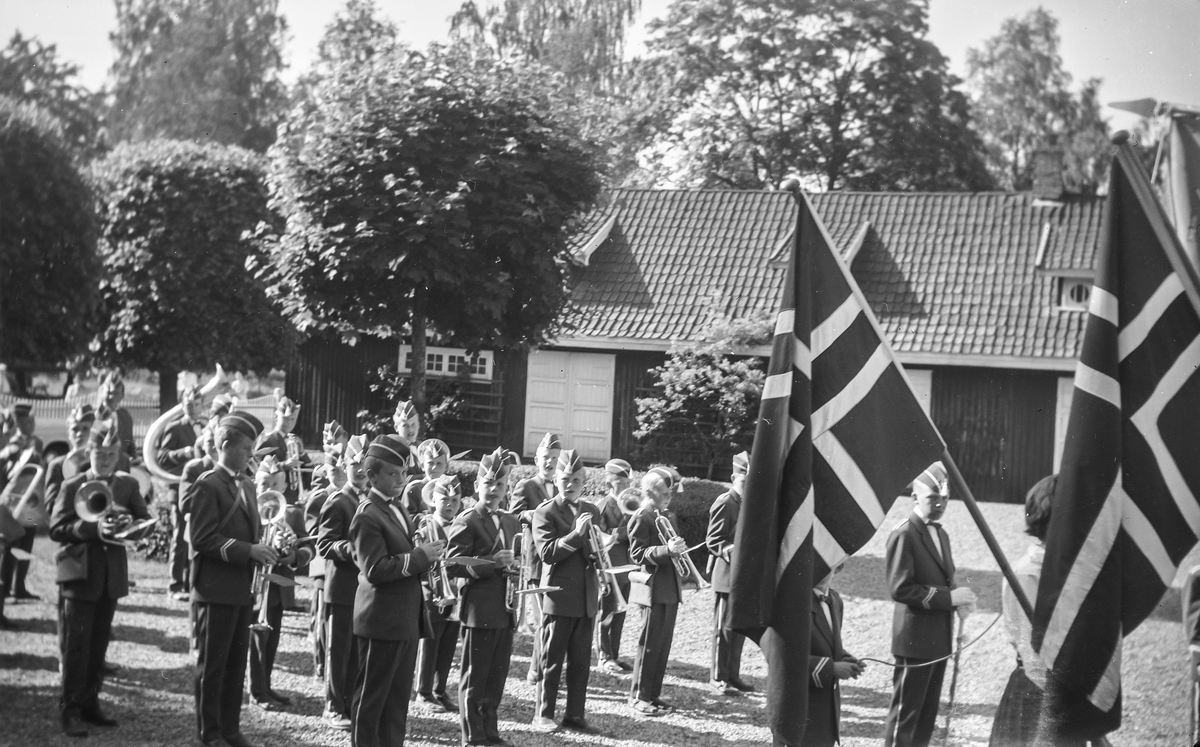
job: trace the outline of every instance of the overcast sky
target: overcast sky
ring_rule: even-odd
[[[1059,17],[1064,63],[1077,82],[1092,76],[1102,77],[1101,97],[1104,103],[1146,97],[1200,105],[1200,0],[1008,0],[1001,2],[977,0],[930,0],[930,37],[951,60],[953,71],[965,76],[966,50],[998,32],[1002,20],[1042,5]],[[108,35],[116,23],[112,0],[0,0],[0,31],[6,41],[16,29],[58,46],[61,56],[80,65],[83,82],[94,88],[104,83],[113,57]],[[286,79],[291,81],[308,67],[321,34],[344,0],[279,0],[290,29]],[[447,38],[449,17],[458,0],[377,0],[384,13],[399,25],[403,38],[417,46]],[[642,0],[642,21],[633,32],[632,54],[638,52],[645,37],[644,21],[664,15],[670,0]],[[1114,128],[1129,127],[1136,118],[1106,109]]]

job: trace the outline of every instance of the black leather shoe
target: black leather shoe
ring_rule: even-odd
[[[489,741],[491,742],[487,743],[496,747],[515,747],[511,741],[507,740],[502,737],[498,737]]]
[[[248,740],[240,733],[230,736],[224,736],[223,739],[230,747],[256,747],[256,745]]]
[[[250,696],[250,705],[264,711],[271,712],[280,711],[284,708],[282,704],[269,697],[258,697]],[[226,741],[229,741],[229,737],[225,737]]]
[[[656,698],[651,701],[653,705],[664,711],[669,711],[674,709],[674,706],[667,702],[657,698]]]
[[[572,731],[588,734],[600,734],[599,730],[593,727],[584,719],[564,718],[561,724],[562,728]]]
[[[752,685],[739,679],[730,680],[730,684],[738,690],[742,692],[755,692],[756,688]]]
[[[445,708],[447,712],[458,712],[458,705],[445,693],[441,693],[434,696],[439,704],[440,704]]]
[[[12,631],[19,630],[20,626],[13,620],[2,615],[0,615],[0,630]]]
[[[19,600],[40,601],[40,596],[33,594],[27,590],[22,590],[16,592],[13,596],[14,599]]]
[[[273,690],[268,691],[270,698],[271,698],[279,703],[284,707],[291,706],[292,702],[290,697],[285,696]]]
[[[83,721],[94,726],[107,727],[115,727],[119,725],[118,721],[108,717],[98,708],[90,710],[85,710],[81,717]]]
[[[120,671],[121,667],[118,665],[105,661],[102,667],[102,673],[106,676],[111,676],[115,675]]]
[[[62,720],[62,731],[64,735],[71,737],[84,738],[89,736],[89,731],[88,727],[81,717],[73,713],[68,713],[63,715]]]

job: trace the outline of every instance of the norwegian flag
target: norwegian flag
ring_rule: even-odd
[[[1200,318],[1196,274],[1167,224],[1137,157],[1123,144],[1114,160],[1083,348],[1077,370],[1066,441],[1035,610],[1032,642],[1049,668],[1043,706],[1042,734],[1051,739],[1095,739],[1119,727],[1121,719],[1120,642],[1155,609],[1200,533],[1200,461],[1194,456],[1200,415]]]
[[[813,582],[872,538],[896,498],[917,475],[942,456],[945,447],[918,402],[864,298],[806,196],[800,195],[795,243],[787,272],[736,535],[727,626],[758,640],[769,665],[767,701],[770,722],[777,744],[801,745],[806,718],[810,599]]]

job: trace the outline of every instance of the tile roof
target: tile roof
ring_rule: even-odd
[[[840,251],[847,252],[867,221],[870,225],[850,267],[897,352],[1050,358],[1075,358],[1082,340],[1085,314],[1057,311],[1058,271],[1090,271],[1100,231],[1102,197],[1070,197],[1057,206],[1042,206],[1028,193],[825,193],[810,197]],[[713,298],[723,313],[735,317],[776,309],[783,267],[771,258],[786,246],[795,224],[796,205],[788,192],[614,189],[607,206],[585,222],[594,229],[616,216],[607,239],[594,251],[572,294],[584,315],[573,337],[609,338],[668,346],[671,342],[692,339],[701,331]]]

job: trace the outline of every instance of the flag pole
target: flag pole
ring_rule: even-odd
[[[1016,576],[982,514],[974,497],[947,448],[943,453],[943,463],[947,470],[955,494],[963,499],[985,542],[987,544],[1022,608],[1032,623],[1033,617],[1033,606]]]

